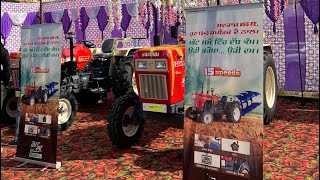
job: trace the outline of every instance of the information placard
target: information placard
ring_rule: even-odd
[[[201,8],[187,10],[186,39],[186,47],[187,57],[186,61],[185,100],[184,141],[184,179],[197,179],[226,180],[247,179],[258,180],[263,178],[263,71],[263,12],[262,3],[254,4]]]
[[[60,93],[61,58],[62,46],[62,24],[43,24],[41,25],[35,25],[27,27],[22,27],[21,32],[21,89],[19,138],[15,160],[48,167],[59,168],[61,163],[56,162],[58,122],[58,112]]]

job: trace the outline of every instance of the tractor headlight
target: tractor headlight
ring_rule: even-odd
[[[155,68],[158,69],[166,69],[166,62],[164,61],[156,61],[155,64]]]
[[[146,61],[137,61],[137,69],[147,69],[147,65]]]

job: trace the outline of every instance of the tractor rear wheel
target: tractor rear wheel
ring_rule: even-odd
[[[47,103],[48,99],[48,92],[49,91],[45,90],[42,95],[41,100],[42,103]]]
[[[189,118],[193,120],[195,120],[197,116],[196,111],[195,113],[192,109],[192,107],[189,107],[186,111],[186,117]]]
[[[29,105],[32,106],[35,104],[36,100],[35,93],[31,93],[31,95],[29,101]]]
[[[133,145],[138,142],[139,138],[141,137],[144,126],[144,120],[141,114],[140,105],[139,101],[138,96],[133,95],[129,95],[131,94],[122,96],[115,101],[112,106],[109,112],[108,122],[107,127],[109,137],[113,144],[120,148],[129,148]]]
[[[231,103],[233,104],[229,104],[228,108],[227,106],[226,116],[227,120],[233,123],[239,123],[241,119],[241,110],[240,105],[236,103]]]
[[[211,124],[213,121],[213,113],[211,111],[207,110],[208,111],[203,112],[201,118],[200,118],[202,123],[207,124]]]
[[[3,104],[1,112],[2,117],[1,119],[1,123],[10,124],[15,124],[17,108],[18,107],[17,102],[17,97],[15,97],[15,93],[14,91],[11,91],[7,92],[6,96],[3,101]]]
[[[61,93],[60,96],[59,103],[59,107],[58,112],[59,110],[58,123],[58,127],[60,131],[63,131],[67,129],[73,122],[76,116],[78,108],[77,103],[77,101],[73,93],[69,92],[70,93]]]
[[[264,97],[263,95],[264,101],[264,124],[266,125],[270,124],[272,119],[274,116],[276,112],[277,96],[277,78],[275,66],[275,63],[270,52],[265,51],[264,54],[264,85],[263,83],[264,89]]]

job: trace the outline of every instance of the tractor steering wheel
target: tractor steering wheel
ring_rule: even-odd
[[[219,98],[221,97],[217,94],[213,95],[216,96]]]

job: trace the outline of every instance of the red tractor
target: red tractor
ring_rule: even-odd
[[[23,95],[21,100],[26,104],[33,106],[36,102],[46,103],[48,100],[48,90],[46,89],[42,86],[39,87],[30,85],[29,86],[25,86],[25,94]]]
[[[144,117],[151,112],[166,114],[184,114],[185,64],[185,44],[178,45],[165,45],[140,49],[135,52],[134,61],[134,72],[136,84],[133,88],[138,90],[134,93],[129,94],[119,97],[113,104],[110,110],[107,125],[109,137],[113,144],[121,148],[125,148],[130,147],[137,142],[142,133],[144,124]],[[192,109],[186,110],[187,116],[195,118],[198,116],[206,117],[202,121],[208,123],[215,119],[221,119],[222,115],[226,115],[230,122],[239,122],[243,115],[262,103],[253,103],[252,106],[248,106],[248,101],[258,94],[249,91],[232,97],[228,96],[219,97],[218,95],[198,93],[193,93],[194,104]],[[276,104],[277,98],[276,93],[277,87],[277,83],[275,66],[270,45],[264,45],[264,123],[269,124],[276,111]],[[242,105],[247,104],[246,108]]]
[[[226,115],[226,119],[231,122],[234,123],[239,123],[241,119],[241,114],[242,108],[241,110],[240,102],[236,97],[232,96],[224,96],[220,97],[218,94],[214,94],[214,91],[212,87],[211,92],[211,96],[207,90],[207,94],[203,94],[203,84],[202,87],[202,92],[200,93],[192,93],[192,107],[187,108],[186,113],[186,117],[187,117],[193,120],[198,120],[206,124],[210,124],[212,123],[214,119],[219,120],[221,119],[223,115]]]

